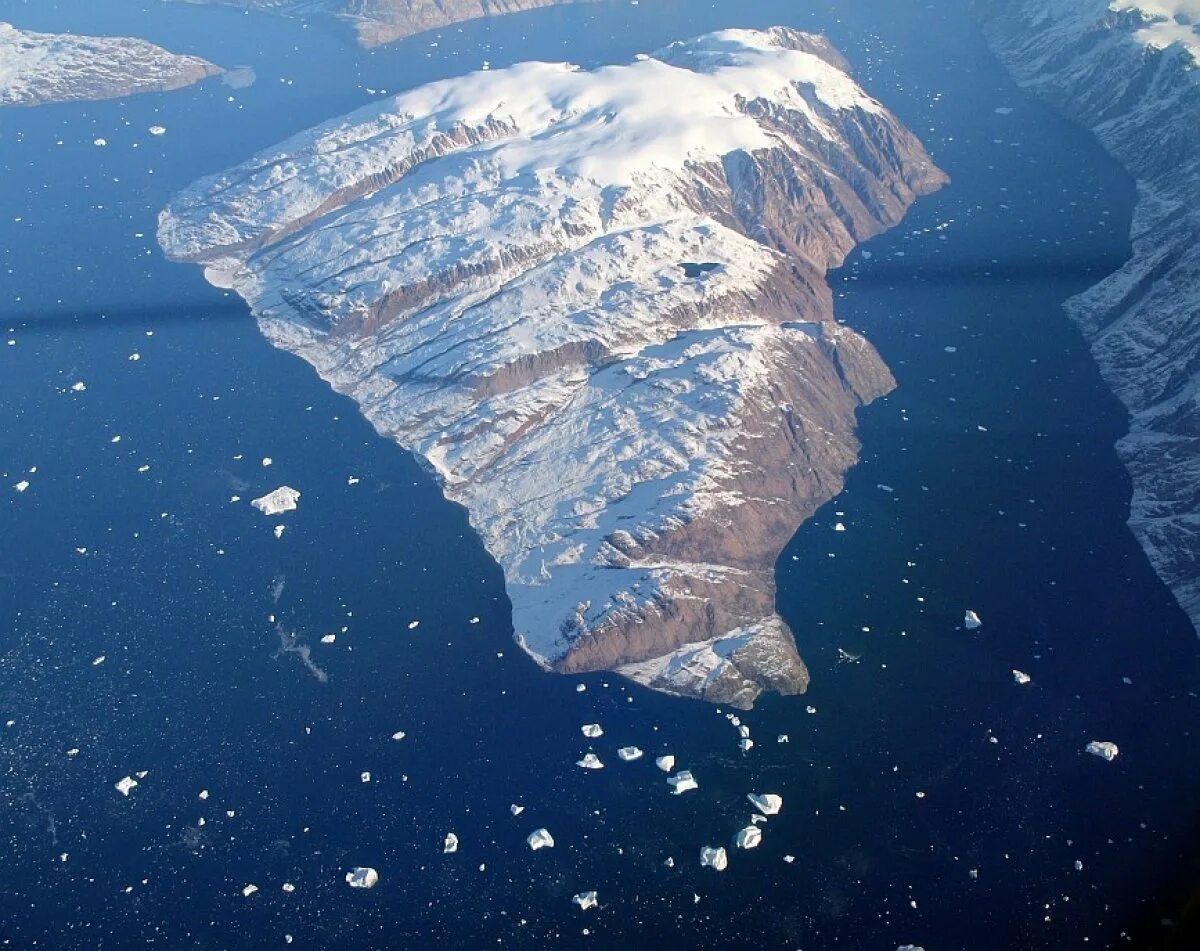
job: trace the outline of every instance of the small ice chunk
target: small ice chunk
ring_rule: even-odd
[[[292,883],[288,882],[284,882],[281,887],[282,891],[289,894],[294,892],[296,886]]]
[[[784,744],[789,742],[789,738],[788,734],[780,734],[777,738],[777,743]]]
[[[444,837],[443,850],[443,854],[451,854],[457,852],[459,840],[455,833],[451,832]]]
[[[751,793],[746,796],[758,810],[764,815],[770,816],[778,814],[782,807],[783,802],[782,797],[776,794],[759,794]]]
[[[97,147],[104,147],[108,144],[106,139],[102,137],[98,137],[93,141],[93,145]]]
[[[724,871],[727,867],[728,863],[728,859],[726,851],[723,847],[712,847],[706,846],[701,849],[700,864],[704,867],[710,867],[718,871]]]
[[[92,666],[98,666],[104,663],[106,659],[106,655],[100,655],[92,660]]]
[[[258,892],[258,886],[254,884],[247,884],[242,890],[243,896],[249,898]]]
[[[259,498],[252,500],[251,505],[265,515],[272,516],[295,510],[301,493],[293,488],[283,485]]]
[[[510,811],[513,816],[518,816],[524,811],[525,807],[521,805],[517,804],[511,804],[510,807]]]
[[[785,863],[791,864],[795,862],[796,856],[789,854],[782,856]]]
[[[349,476],[347,480],[347,484],[351,486],[359,484],[360,480],[357,476]]]
[[[594,724],[586,724],[581,727],[581,732],[585,737],[593,739],[601,737],[603,734],[603,728],[598,724],[592,723]]]
[[[69,388],[75,392],[82,392],[86,390],[86,384],[82,381],[77,381]]]
[[[588,752],[581,760],[577,761],[576,765],[582,768],[591,770],[596,769],[601,769],[604,765],[596,755],[596,754]]]
[[[1017,669],[1013,669],[1012,672],[1014,682],[1019,685],[1029,684],[1031,681],[1031,676]]]
[[[130,776],[126,776],[115,784],[115,787],[123,796],[128,797],[133,788],[137,787],[139,782]]]
[[[19,493],[24,493],[29,487],[31,483],[27,480],[21,480],[14,485],[14,489]]]
[[[841,522],[837,522],[834,526],[834,532],[845,532],[847,527]]]
[[[273,530],[274,537],[278,539],[281,538],[285,530],[285,526],[281,524],[282,525],[276,525]]]
[[[576,685],[576,692],[579,693],[586,692],[587,687],[585,683],[580,683]]]
[[[273,460],[271,457],[263,457],[261,464],[263,467],[267,467],[273,464]]]
[[[735,843],[737,847],[745,849],[751,849],[756,847],[760,844],[762,837],[761,830],[753,824],[744,828],[738,832],[735,838]]]
[[[979,616],[975,611],[969,609],[965,611],[964,620],[964,624],[967,630],[973,630],[982,626],[982,622]]]
[[[371,773],[368,771],[363,771],[360,775],[360,779],[362,783],[371,783]]]
[[[323,635],[320,639],[320,643],[325,644],[332,644],[336,642],[336,634],[332,633]]]
[[[749,751],[754,745],[753,740],[747,737],[740,740],[738,745],[743,752]]]
[[[1106,741],[1090,741],[1085,748],[1086,752],[1111,762],[1119,755],[1119,749],[1116,743]]]
[[[669,754],[656,758],[655,762],[657,767],[664,772],[670,773],[674,768],[676,760],[674,756]]]
[[[199,791],[198,798],[203,801],[207,800],[210,794],[208,790],[207,789]]]
[[[554,840],[550,833],[544,828],[539,828],[528,836],[527,841],[531,850],[536,851],[545,847],[554,847]]]
[[[409,630],[414,630],[419,626],[420,622],[419,620],[414,620],[409,622],[407,626]]]
[[[675,795],[680,795],[687,791],[693,790],[698,788],[698,784],[695,780],[690,771],[681,771],[672,776],[668,777],[667,782],[672,788]]]
[[[379,877],[378,873],[374,868],[368,867],[355,867],[345,875],[345,880],[350,887],[361,889],[370,889],[376,886],[379,881]]]
[[[581,910],[586,910],[597,907],[598,904],[597,891],[588,891],[574,895],[572,901],[579,906]]]
[[[148,130],[149,134],[156,136],[164,135],[167,131],[165,127],[161,125],[151,125]]]
[[[397,731],[390,736],[393,741],[399,741],[404,739],[406,735],[405,731]]]
[[[635,746],[620,747],[617,752],[620,759],[627,762],[638,760],[643,756],[643,751],[639,748]]]

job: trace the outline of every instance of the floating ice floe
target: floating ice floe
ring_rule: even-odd
[[[597,907],[598,903],[597,891],[588,891],[574,895],[572,901],[578,905],[581,910],[586,910]]]
[[[670,773],[674,768],[676,760],[674,756],[669,754],[656,758],[655,762],[657,767],[664,772]]]
[[[973,630],[982,626],[982,622],[979,616],[975,611],[969,609],[965,611],[964,620],[964,624],[967,630]]]
[[[601,737],[604,734],[601,725],[592,723],[594,724],[586,724],[581,727],[581,732],[585,737],[593,739]]]
[[[414,630],[419,626],[420,622],[419,620],[414,620],[409,622],[407,626],[409,630]]]
[[[248,884],[242,888],[242,893],[244,897],[251,897],[259,891],[258,886],[253,884]]]
[[[93,141],[93,145],[97,147],[104,147],[108,144],[106,139],[102,137],[98,137]]]
[[[149,134],[156,136],[164,135],[167,131],[165,127],[161,125],[151,125],[148,130]]]
[[[285,530],[285,525],[276,525],[273,530],[274,537],[278,539],[281,538]]]
[[[578,683],[575,688],[577,693],[587,692],[586,691],[587,688],[585,683]]]
[[[737,847],[745,849],[751,849],[756,847],[760,844],[762,837],[761,831],[757,826],[753,824],[744,828],[738,832],[735,838],[735,843]]]
[[[368,867],[355,867],[345,875],[345,881],[351,888],[368,889],[375,887],[379,881],[379,874],[374,868]]]
[[[69,388],[75,392],[82,392],[86,390],[86,384],[82,381],[77,381]]]
[[[517,804],[511,804],[510,807],[510,813],[514,816],[518,816],[524,811],[525,807],[521,805]]]
[[[1016,684],[1023,685],[1031,683],[1031,676],[1017,669],[1012,670],[1013,679]]]
[[[115,784],[115,787],[123,796],[128,797],[133,788],[139,785],[137,781],[130,776],[126,776]]]
[[[264,457],[261,461],[261,466],[266,467],[271,466],[274,460],[270,457]]]
[[[199,791],[198,798],[203,801],[208,800],[210,793],[207,789]]]
[[[753,739],[746,737],[739,740],[739,748],[744,752],[749,751],[754,745]]]
[[[271,516],[295,510],[301,493],[293,488],[283,485],[259,498],[252,500],[251,505],[267,516]]]
[[[371,773],[368,771],[363,771],[360,775],[360,779],[362,783],[367,783],[371,782]]]
[[[601,769],[604,765],[594,753],[587,753],[581,760],[577,761],[576,765],[585,769]]]
[[[778,814],[782,807],[783,802],[782,797],[776,794],[759,794],[751,793],[746,796],[756,808],[764,815],[768,816]]]
[[[1111,762],[1119,755],[1119,749],[1116,743],[1106,741],[1090,741],[1085,748],[1086,752]]]
[[[785,744],[789,742],[789,736],[786,734],[780,734],[777,738],[777,743]]]
[[[397,731],[390,736],[393,741],[399,741],[404,739],[406,735],[405,731]]]
[[[728,859],[726,851],[724,847],[712,847],[706,846],[701,849],[700,864],[704,867],[710,867],[718,871],[724,871],[727,867],[728,863]]]
[[[783,856],[784,862],[790,864],[794,863],[796,858],[794,855],[788,854]]]
[[[681,771],[673,776],[668,777],[667,782],[672,788],[675,795],[680,795],[685,792],[698,788],[698,784],[695,780],[690,771]]]
[[[31,483],[27,480],[21,480],[14,485],[14,489],[19,493],[24,493],[29,487]]]
[[[617,754],[622,761],[631,762],[639,759],[644,755],[642,750],[635,746],[626,746],[618,749]]]
[[[336,642],[336,634],[332,633],[323,635],[320,639],[320,643],[325,644],[332,644]]]
[[[451,832],[444,837],[443,850],[443,854],[451,854],[457,851],[459,843],[459,839],[455,833]]]
[[[550,833],[544,828],[539,828],[528,836],[527,841],[532,851],[536,851],[545,847],[554,847],[554,840]]]
[[[293,883],[289,882],[284,882],[281,887],[282,891],[289,894],[294,892],[296,887]]]
[[[106,655],[100,655],[92,660],[92,666],[98,666],[104,663],[106,659]]]
[[[839,532],[845,532],[847,527],[841,522],[837,522],[834,526],[834,531]]]

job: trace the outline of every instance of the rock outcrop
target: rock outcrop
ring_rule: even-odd
[[[779,29],[722,32],[679,43],[628,64],[587,71],[562,63],[528,63],[420,87],[303,133],[238,167],[190,186],[159,215],[159,240],[170,258],[203,264],[211,280],[244,296],[271,342],[308,360],[335,389],[352,397],[377,429],[423,459],[504,569],[518,642],[546,668],[562,672],[615,670],[658,689],[748,707],[763,689],[800,693],[808,680],[790,631],[775,612],[774,562],[800,523],[841,489],[843,473],[856,461],[855,410],[894,386],[889,372],[867,340],[836,322],[825,277],[856,243],[898,222],[911,202],[946,180],[916,139],[852,81],[840,56],[820,37]]]
[[[1200,187],[1200,31],[1191,20],[1200,13],[1195,0],[986,0],[977,4],[990,43],[1018,80],[1072,119],[1088,127],[1137,181],[1138,200],[1132,225],[1133,256],[1121,269],[1065,305],[1086,335],[1105,380],[1130,412],[1130,430],[1117,447],[1133,481],[1130,525],[1156,569],[1200,631]]]
[[[167,91],[184,87],[221,72],[220,68],[198,57],[174,54],[145,40],[127,37],[101,37],[40,33],[23,31],[0,21],[0,105],[31,106],[45,103],[116,98],[135,93]]]
[[[277,12],[289,16],[331,16],[349,25],[353,30],[360,44],[369,47],[381,45],[423,32],[442,28],[466,21],[569,3],[582,3],[590,0],[185,0],[194,3],[211,3]]]

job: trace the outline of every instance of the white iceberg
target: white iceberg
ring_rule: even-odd
[[[258,886],[253,884],[247,884],[242,890],[243,897],[250,897],[259,891]]]
[[[273,530],[274,535],[277,539],[281,538],[285,530],[285,525],[276,525]]]
[[[594,753],[587,753],[581,760],[577,761],[576,765],[585,769],[601,769],[604,765]]]
[[[251,505],[267,516],[271,516],[295,510],[297,501],[301,497],[301,493],[288,485],[283,485],[261,497],[252,500]]]
[[[459,843],[459,839],[455,833],[451,832],[446,834],[443,845],[443,854],[451,854],[457,851]]]
[[[762,837],[761,831],[757,826],[753,824],[744,828],[738,832],[735,838],[735,843],[737,847],[745,849],[755,848],[760,844]]]
[[[674,755],[666,755],[656,758],[655,762],[657,767],[664,772],[670,773],[674,768],[676,762]]]
[[[718,871],[722,871],[726,869],[728,864],[728,860],[726,850],[722,847],[710,847],[706,846],[701,849],[700,864],[705,867],[710,867]]]
[[[778,814],[782,807],[783,802],[782,797],[776,794],[759,794],[751,793],[746,796],[756,808],[764,815],[770,816]]]
[[[539,828],[528,836],[527,841],[532,851],[536,851],[545,847],[554,847],[554,840],[550,833],[544,828]]]
[[[620,747],[617,752],[618,756],[622,761],[631,762],[639,759],[644,755],[642,750],[635,746]]]
[[[738,745],[743,752],[748,751],[754,746],[754,742],[749,738],[744,738],[740,740]]]
[[[149,134],[156,136],[160,136],[166,133],[166,128],[161,125],[151,125],[148,130]]]
[[[603,734],[603,728],[598,724],[586,724],[581,727],[581,731],[584,736],[591,739],[600,738]]]
[[[572,901],[579,906],[581,910],[586,910],[597,907],[598,903],[597,891],[588,891],[574,895]]]
[[[964,620],[964,624],[967,630],[973,630],[982,626],[982,622],[978,614],[974,611],[969,609],[965,611]]]
[[[668,777],[667,782],[673,789],[673,794],[680,795],[685,792],[698,788],[698,784],[695,780],[690,771],[681,771],[673,776]]]
[[[14,489],[19,493],[24,493],[29,487],[31,483],[27,480],[21,480],[14,485]]]
[[[510,807],[510,811],[513,816],[518,816],[524,811],[525,807],[521,805],[517,804],[511,804]]]
[[[126,776],[115,784],[115,787],[123,796],[128,797],[133,788],[139,785],[137,781],[130,776]]]
[[[1014,682],[1019,685],[1029,684],[1031,681],[1031,676],[1017,669],[1013,669],[1012,672]]]
[[[1114,760],[1119,754],[1119,749],[1116,743],[1105,741],[1090,741],[1085,748],[1086,752],[1104,759],[1110,762]]]
[[[345,880],[350,887],[361,889],[370,889],[376,886],[379,881],[379,877],[378,873],[374,868],[366,867],[354,867],[352,870],[346,873]]]

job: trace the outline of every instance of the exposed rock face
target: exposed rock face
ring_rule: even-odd
[[[212,279],[246,297],[269,340],[307,359],[332,386],[355,399],[375,427],[424,459],[504,569],[518,640],[544,667],[564,672],[612,669],[660,689],[748,707],[764,687],[791,694],[805,689],[808,674],[774,605],[774,561],[799,524],[841,488],[844,471],[856,461],[855,409],[892,388],[892,378],[868,341],[835,323],[825,274],[859,241],[898,221],[913,199],[945,181],[917,140],[846,75],[840,56],[821,37],[775,29],[714,33],[617,66],[586,72],[566,64],[530,63],[422,87],[321,126],[183,192],[159,217],[159,240],[171,258],[205,264]]]
[[[1198,0],[1137,0],[1069,0],[989,0],[978,4],[989,41],[1017,78],[1068,116],[1087,126],[1138,181],[1138,201],[1132,226],[1133,256],[1121,269],[1066,304],[1087,337],[1106,381],[1130,412],[1130,431],[1117,448],[1134,481],[1130,524],[1157,571],[1200,631],[1200,188],[1200,34],[1192,24],[1200,18]]]
[[[117,98],[133,93],[166,91],[184,87],[221,72],[220,68],[198,57],[174,54],[144,40],[126,37],[97,37],[27,32],[0,21],[0,105],[33,105],[55,102]]]
[[[568,3],[583,3],[591,0],[186,0],[195,3],[215,3],[246,8],[276,11],[290,16],[330,15],[348,23],[353,29],[360,43],[368,47],[381,45],[416,34],[479,18],[490,17]]]

